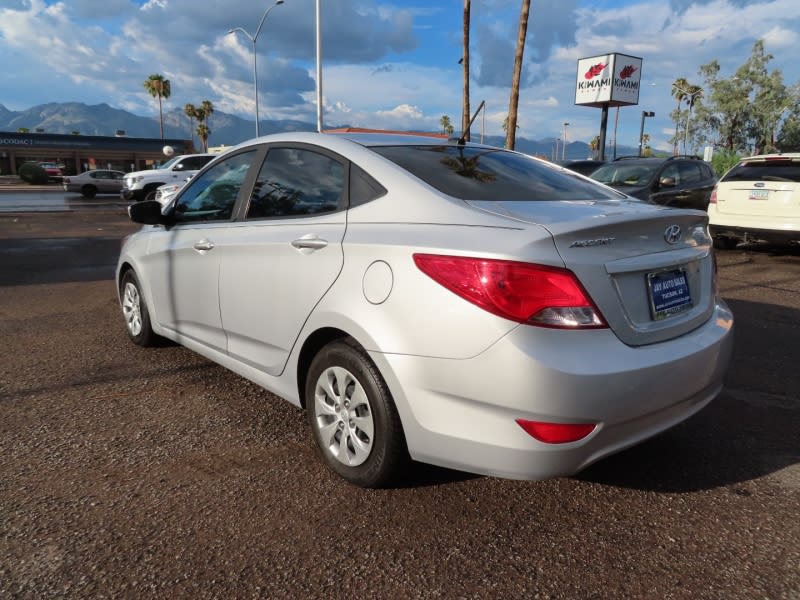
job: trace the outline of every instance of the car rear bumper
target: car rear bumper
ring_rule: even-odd
[[[683,421],[706,405],[719,393],[732,350],[733,315],[721,300],[704,326],[671,341],[640,347],[625,346],[608,330],[584,331],[559,331],[520,326],[483,353],[469,360],[452,360],[410,356],[372,354],[396,399],[412,458],[450,468],[517,479],[540,479],[573,474],[600,459],[659,433]],[[564,423],[596,423],[596,429],[583,440],[564,444],[546,444],[531,437],[516,423],[516,419]]]

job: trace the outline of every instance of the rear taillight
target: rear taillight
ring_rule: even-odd
[[[558,423],[534,421],[522,419],[516,419],[517,424],[527,433],[539,441],[550,444],[560,444],[578,441],[587,437],[595,430],[597,424],[580,424]]]
[[[70,183],[70,179],[69,177],[65,177],[63,180],[63,183],[67,184]]]
[[[574,329],[607,327],[604,319],[572,272],[566,269],[520,262],[479,258],[423,254],[414,254],[414,260],[419,269],[455,294],[493,314],[522,323],[544,327]]]
[[[714,187],[711,193],[709,200],[709,204],[716,204],[717,202],[717,187]]]

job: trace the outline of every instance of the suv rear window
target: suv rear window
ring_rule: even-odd
[[[552,167],[526,156],[501,149],[469,146],[374,146],[370,149],[393,162],[443,193],[464,200],[529,201],[565,201],[611,199],[620,199],[622,196],[585,180],[577,175]]]
[[[789,160],[770,160],[762,162],[749,162],[739,163],[725,175],[722,181],[783,181],[800,182],[800,163]]]

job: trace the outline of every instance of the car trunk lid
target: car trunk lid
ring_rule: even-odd
[[[706,322],[714,308],[714,267],[710,239],[707,232],[707,215],[698,211],[685,211],[650,205],[646,203],[625,200],[590,202],[504,202],[471,201],[471,206],[544,227],[553,235],[555,246],[566,266],[576,274],[616,335],[626,344],[636,346],[661,342],[682,335]]]

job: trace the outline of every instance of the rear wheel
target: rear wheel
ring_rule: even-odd
[[[721,250],[731,250],[735,248],[738,244],[738,240],[734,238],[728,237],[720,236],[718,237],[714,237],[713,242],[714,247]]]
[[[381,487],[387,485],[400,471],[407,461],[407,452],[401,423],[391,395],[377,368],[363,349],[351,341],[336,341],[322,348],[312,362],[306,383],[305,396],[307,417],[322,456],[330,468],[349,482],[364,487]]]
[[[152,331],[148,308],[141,291],[141,287],[133,271],[129,271],[122,277],[121,288],[121,305],[128,335],[135,344],[145,347],[154,345],[159,337]]]

